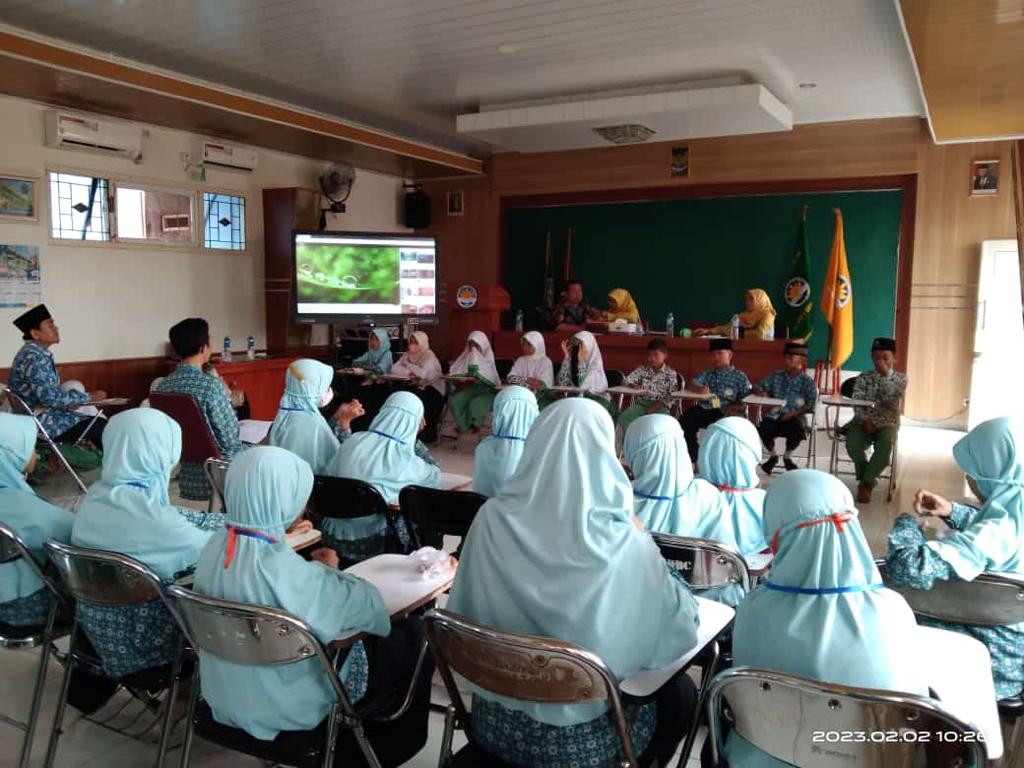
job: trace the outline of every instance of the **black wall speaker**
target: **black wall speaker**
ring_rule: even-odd
[[[431,215],[430,197],[420,190],[406,192],[405,198],[404,223],[406,227],[418,229],[426,228],[430,225]]]

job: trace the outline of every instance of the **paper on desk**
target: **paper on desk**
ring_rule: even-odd
[[[274,421],[248,419],[239,421],[240,431],[240,438],[242,442],[257,445],[263,442],[267,435]]]
[[[450,584],[454,578],[454,574],[445,574],[435,578],[424,578],[415,559],[406,555],[386,554],[370,558],[345,569],[345,573],[357,576],[373,584],[379,591],[389,615],[394,616],[402,613],[410,606],[421,602],[428,596]]]
[[[286,534],[286,540],[293,550],[299,550],[307,547],[320,541],[322,535],[320,531],[315,529],[300,533],[290,533]]]
[[[757,553],[759,554],[748,555],[744,556],[748,569],[752,574],[757,575],[767,570],[773,559],[773,554],[769,553]]]

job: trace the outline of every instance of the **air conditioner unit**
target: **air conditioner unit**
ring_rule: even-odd
[[[212,167],[244,172],[251,172],[258,166],[258,156],[255,150],[244,146],[228,144],[223,142],[203,139],[194,139],[190,159],[193,164],[202,164],[207,167]]]
[[[76,114],[57,110],[49,110],[46,114],[46,145],[51,147],[83,150],[124,157],[136,163],[141,160],[143,132],[141,127],[131,123],[104,119],[89,115]]]

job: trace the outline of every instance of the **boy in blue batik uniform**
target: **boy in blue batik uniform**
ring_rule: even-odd
[[[805,437],[804,415],[813,412],[819,394],[813,380],[805,373],[808,351],[806,345],[789,341],[784,348],[785,369],[774,371],[755,385],[755,394],[784,400],[785,404],[765,414],[757,428],[761,439],[769,454],[768,459],[760,466],[769,475],[779,462],[774,443],[778,437],[784,437],[786,442],[783,462],[787,471],[799,469],[791,456]]]
[[[689,455],[693,463],[697,461],[699,449],[698,432],[724,417],[729,408],[739,402],[751,392],[751,385],[746,375],[732,366],[732,344],[731,339],[711,339],[709,347],[713,367],[703,372],[692,380],[689,388],[695,392],[714,395],[711,400],[701,401],[685,412],[679,420],[683,429]]]

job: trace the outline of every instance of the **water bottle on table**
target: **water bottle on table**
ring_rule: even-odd
[[[256,341],[253,335],[249,335],[247,338],[247,360],[254,360],[256,356]]]
[[[669,312],[666,317],[665,325],[666,335],[670,338],[674,336],[674,314],[671,312]]]
[[[735,340],[740,338],[740,320],[738,315],[733,315],[730,326],[730,338]]]
[[[515,325],[514,327],[515,331],[520,333],[524,331],[524,314],[521,309],[516,311],[515,318]]]
[[[232,358],[231,344],[231,340],[229,336],[225,336],[223,343],[222,362],[231,362]]]

